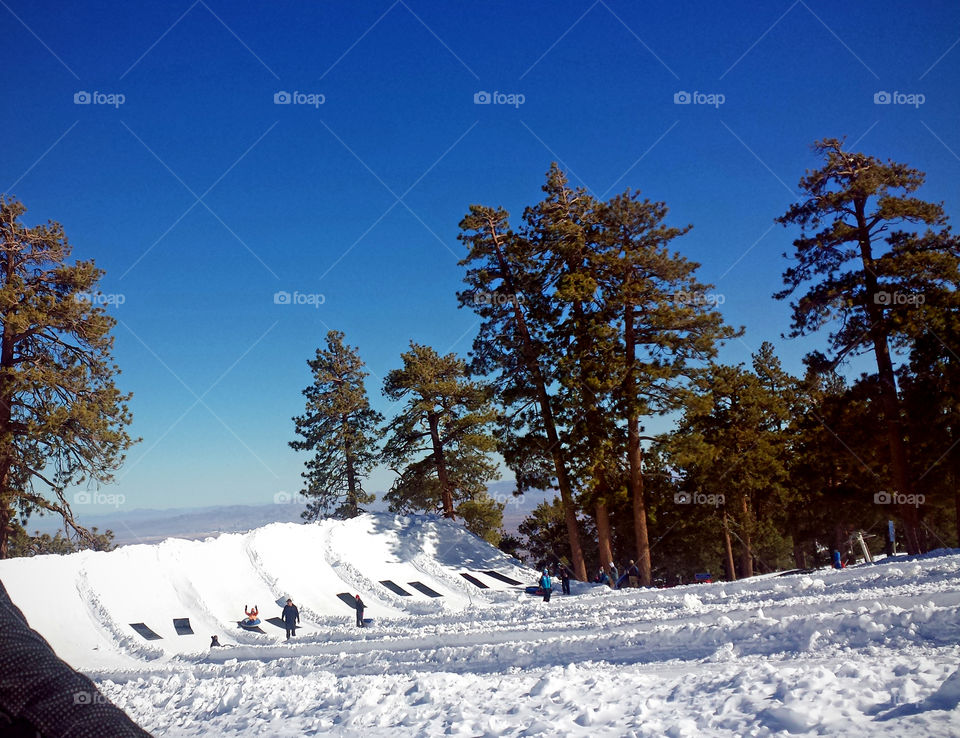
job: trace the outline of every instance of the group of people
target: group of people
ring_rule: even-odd
[[[604,584],[614,589],[618,589],[626,587],[637,588],[640,586],[640,572],[634,560],[630,560],[622,576],[614,562],[610,562],[608,567],[600,567],[596,576],[593,580],[596,583]]]
[[[596,583],[601,583],[616,589],[627,587],[636,588],[640,587],[640,572],[634,560],[630,560],[622,575],[613,561],[606,567],[600,567],[597,574],[592,581]],[[553,577],[559,577],[563,594],[570,595],[570,582],[573,576],[568,567],[563,564],[556,564],[552,568],[548,566],[543,569],[537,584],[545,602],[549,602],[553,591]]]
[[[287,598],[281,614],[281,619],[285,627],[287,640],[296,635],[296,628],[300,622],[300,615],[299,610],[291,598]],[[247,627],[259,625],[259,611],[256,605],[249,609],[244,605],[244,611],[246,618],[240,624]],[[355,597],[356,623],[358,627],[364,627],[364,615],[365,605],[358,593]],[[217,635],[212,635],[210,647],[222,646]]]
[[[549,602],[553,589],[553,577],[555,576],[559,578],[561,582],[561,590],[563,594],[570,595],[570,582],[572,575],[569,569],[564,564],[560,564],[554,567],[554,571],[552,574],[549,567],[545,567],[538,582],[538,586],[542,594],[544,602]]]

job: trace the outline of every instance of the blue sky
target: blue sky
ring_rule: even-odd
[[[745,361],[763,340],[773,340],[789,369],[822,340],[784,341],[789,306],[774,301],[792,235],[772,221],[786,210],[803,170],[817,164],[809,146],[817,137],[844,136],[859,150],[912,164],[929,174],[922,195],[960,214],[960,104],[960,6],[952,3],[828,2],[709,3],[561,2],[269,2],[62,3],[2,0],[3,23],[0,189],[25,202],[28,222],[61,221],[79,258],[92,258],[107,272],[102,289],[124,301],[107,309],[118,319],[115,351],[121,388],[133,392],[134,434],[143,438],[107,493],[122,495],[127,508],[270,502],[277,493],[297,491],[303,459],[287,447],[309,375],[306,362],[330,328],[343,330],[369,364],[372,402],[389,416],[379,385],[410,340],[465,354],[476,330],[475,317],[455,307],[461,274],[457,224],[471,203],[506,207],[518,221],[524,206],[536,202],[549,162],[558,160],[573,181],[606,198],[630,186],[671,206],[670,223],[695,226],[676,248],[702,265],[700,279],[716,284],[729,323],[746,326],[746,336],[724,350],[726,361]],[[379,470],[367,485],[375,491],[387,488],[393,475]],[[302,304],[276,304],[277,292],[299,293]],[[878,92],[899,93],[890,104],[874,104]],[[475,104],[479,92],[499,93],[491,104]],[[677,105],[678,92],[695,99]]]

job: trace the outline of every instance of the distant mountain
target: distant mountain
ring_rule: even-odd
[[[120,511],[98,515],[84,515],[80,521],[87,527],[97,527],[100,531],[111,530],[115,533],[114,542],[118,545],[127,545],[140,543],[155,543],[171,537],[200,540],[223,533],[245,532],[275,522],[301,522],[300,513],[304,510],[304,505],[288,504],[266,504],[262,505],[239,505],[213,506],[197,508],[143,509]],[[57,518],[46,516],[42,518],[31,518],[26,528],[32,533],[36,530],[52,534],[58,530]]]
[[[274,522],[301,522],[300,514],[306,507],[295,499],[279,503],[255,505],[228,505],[187,508],[119,510],[98,515],[84,514],[80,521],[88,528],[97,527],[99,531],[112,530],[116,546],[143,543],[155,543],[171,537],[199,540],[225,533],[246,532]],[[504,529],[509,533],[516,533],[518,526],[538,504],[555,493],[536,490],[519,497],[513,497],[514,481],[502,481],[491,484],[488,488],[494,499],[505,504],[504,517]],[[52,535],[61,528],[56,515],[30,518],[27,528],[31,533],[38,530]],[[374,512],[383,507],[374,504]]]

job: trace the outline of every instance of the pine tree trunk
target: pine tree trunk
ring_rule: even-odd
[[[751,519],[749,506],[746,494],[740,496],[741,501],[742,523],[741,536],[742,544],[740,577],[744,579],[753,576],[753,557],[752,552]]]
[[[652,569],[646,511],[644,481],[642,475],[642,452],[639,435],[639,420],[635,406],[636,394],[635,379],[635,340],[633,310],[633,304],[627,304],[625,308],[624,326],[626,365],[625,380],[626,400],[628,404],[628,433],[627,448],[629,472],[628,481],[628,490],[632,504],[633,518],[637,555],[636,560],[640,575],[640,585],[648,587],[652,585]]]
[[[347,499],[346,503],[349,509],[349,517],[356,517],[359,513],[357,501],[355,471],[352,450],[349,442],[344,441],[344,453],[347,481]],[[344,438],[349,438],[349,429],[348,420],[345,415],[341,415],[341,432]]]
[[[541,419],[549,446],[564,515],[574,574],[581,581],[588,581],[577,519],[577,509],[567,471],[563,448],[560,444],[550,400],[536,350],[530,337],[510,268],[503,254],[499,235],[493,222],[487,221],[502,278],[510,295],[515,325],[520,342],[522,361],[534,387],[541,413]]]
[[[12,379],[7,372],[14,367],[14,327],[9,321],[4,320],[2,337],[0,337],[0,445],[0,501],[0,559],[7,558],[9,541],[12,531],[11,521],[14,515],[14,505],[17,496],[15,490],[11,489],[11,470],[13,466],[11,429],[13,397]],[[5,283],[9,279],[14,270],[13,250],[7,250],[5,262]]]
[[[438,416],[434,413],[428,413],[428,422],[439,483],[441,491],[441,500],[444,518],[454,519],[455,515],[452,492],[449,480],[442,446],[440,442],[438,426]]]
[[[865,198],[855,201],[856,215],[859,232],[859,242],[866,288],[864,292],[865,308],[870,324],[869,334],[874,347],[880,386],[882,406],[890,455],[891,474],[895,492],[906,495],[912,492],[908,474],[907,460],[903,436],[900,405],[889,348],[888,336],[884,326],[882,305],[878,302],[879,290],[872,253],[872,247],[865,212]],[[919,516],[916,508],[908,505],[899,505],[898,514],[903,524],[908,552],[912,555],[920,554],[919,527]]]
[[[793,550],[796,567],[800,569],[806,569],[805,553],[801,544],[794,544]]]
[[[611,541],[611,535],[608,506],[606,502],[603,498],[599,498],[595,506],[595,518],[598,540],[598,548],[600,559],[601,567],[607,569],[609,564],[613,562],[613,557]],[[612,582],[613,586],[617,583]]]
[[[351,517],[356,517],[359,513],[356,490],[356,484],[354,464],[352,456],[348,449],[346,456],[346,468],[348,491],[348,503],[351,513]]]
[[[957,542],[958,547],[960,547],[960,489],[955,484],[954,488],[955,518]]]
[[[737,576],[735,566],[727,513],[724,508],[722,520],[722,526],[724,543],[725,557],[725,567],[727,571],[727,575],[728,581],[737,581]]]

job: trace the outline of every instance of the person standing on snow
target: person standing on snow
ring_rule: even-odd
[[[549,603],[552,592],[552,579],[547,568],[544,568],[542,575],[539,582],[539,585],[543,592],[543,601]]]
[[[570,571],[565,565],[561,564],[560,566],[559,573],[561,579],[562,593],[566,595],[570,595]]]
[[[610,561],[609,565],[610,573],[610,586],[615,589],[619,578],[619,574],[617,569],[614,563]]]
[[[358,593],[355,597],[356,619],[356,623],[358,627],[364,627],[363,617],[365,606]]]
[[[639,588],[640,574],[638,567],[636,565],[634,560],[629,560],[629,568],[627,569],[628,583],[631,588]]]
[[[298,608],[293,604],[292,599],[287,598],[285,607],[283,608],[281,617],[284,622],[286,630],[286,639],[289,640],[291,635],[295,635],[296,626],[300,620]]]

